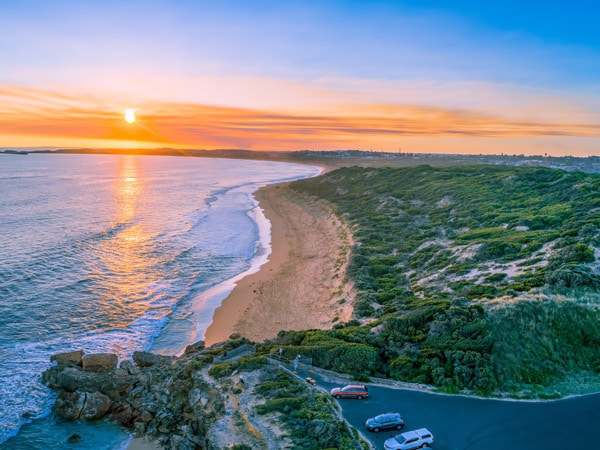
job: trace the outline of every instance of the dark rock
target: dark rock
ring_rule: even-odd
[[[196,445],[187,439],[179,435],[173,434],[170,439],[170,448],[174,450],[196,450]]]
[[[59,365],[72,366],[77,366],[82,367],[82,359],[84,354],[83,350],[79,350],[75,351],[55,354],[50,357],[50,362],[55,362]]]
[[[159,427],[159,431],[165,434],[168,434],[172,432],[177,428],[178,422],[178,421],[173,415],[169,414],[169,415],[164,416],[161,421]]]
[[[121,405],[117,407],[112,411],[111,415],[113,419],[122,424],[126,426],[131,426],[135,421],[136,413],[131,405],[125,404],[126,405]]]
[[[122,369],[126,370],[129,374],[134,375],[139,373],[139,368],[130,361],[128,360],[124,360],[120,363],[119,367]]]
[[[171,356],[164,356],[151,353],[147,352],[141,352],[137,351],[133,353],[133,359],[136,365],[140,367],[163,366],[169,366],[173,364],[176,358]]]
[[[117,355],[110,353],[101,353],[88,355],[83,356],[82,361],[82,365],[84,370],[96,372],[100,372],[109,371],[117,367],[118,360]]]
[[[138,367],[166,366],[172,365],[177,359],[177,358],[173,356],[169,356],[157,355],[153,353],[143,352],[133,352],[133,360]]]
[[[205,349],[205,342],[203,341],[198,341],[198,342],[191,344],[187,346],[184,352],[184,355],[186,355],[200,351]]]
[[[133,424],[133,432],[139,436],[140,436],[146,433],[146,424],[142,422],[137,422]]]
[[[106,372],[87,372],[78,368],[72,367],[67,367],[53,366],[42,374],[42,382],[46,384],[51,388],[58,391],[62,391],[73,392],[77,390],[88,392],[100,392],[114,399],[122,397],[132,390],[136,379],[133,375],[122,375],[117,374],[112,371]]]
[[[134,433],[138,435],[143,435],[145,432],[146,434],[146,423],[142,422],[135,422],[133,428]]]
[[[136,423],[148,423],[153,419],[153,415],[149,412],[145,410],[141,410],[135,420]]]
[[[83,406],[83,399],[80,392],[61,392],[51,410],[60,417],[66,420],[71,421],[78,420]]]
[[[76,434],[72,434],[67,440],[67,442],[71,444],[81,442],[82,438],[80,435],[75,433]]]
[[[77,420],[87,420],[91,421],[100,419],[105,416],[109,409],[111,403],[108,397],[98,392],[92,393],[75,391],[77,392],[61,392],[52,409],[60,417],[66,420],[72,421]]]
[[[150,400],[150,401],[144,403],[143,406],[144,410],[154,414],[155,413],[159,410],[160,406],[158,402]]]
[[[110,398],[99,392],[93,393],[84,393],[85,396],[84,405],[80,415],[80,419],[91,421],[100,419],[106,415],[109,410],[111,403]]]

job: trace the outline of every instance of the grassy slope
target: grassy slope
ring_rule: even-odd
[[[287,345],[290,351],[310,355],[314,363],[363,376],[375,375],[435,384],[448,391],[468,390],[486,394],[508,390],[514,394],[524,390],[538,393],[583,372],[595,378],[600,366],[600,313],[595,309],[600,281],[595,265],[594,251],[600,244],[600,176],[541,168],[525,168],[502,166],[473,166],[446,168],[422,166],[415,168],[343,168],[316,178],[294,182],[293,188],[330,201],[352,226],[356,242],[349,272],[359,292],[355,313],[367,326],[354,322],[328,332],[316,331],[281,333],[278,345]],[[574,300],[585,296],[586,304]]]

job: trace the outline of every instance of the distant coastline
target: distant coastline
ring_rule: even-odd
[[[48,148],[40,149],[25,147],[18,150],[31,154],[41,153],[54,154],[120,154],[143,155],[243,159],[288,162],[321,166],[331,170],[342,167],[356,166],[367,167],[412,167],[420,165],[442,166],[457,165],[478,165],[476,164],[546,167],[571,171],[580,171],[600,174],[600,156],[586,156],[586,157],[510,154],[491,155],[474,154],[415,153],[411,152],[383,152],[348,149],[333,150],[261,151],[238,149],[185,149],[163,148],[146,149],[74,148]]]
[[[28,151],[16,150],[5,150],[1,152],[0,153],[0,154],[15,155],[28,155],[29,153]]]

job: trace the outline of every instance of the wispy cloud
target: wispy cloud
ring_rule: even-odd
[[[110,147],[112,142],[131,141],[149,144],[205,148],[235,147],[261,149],[293,149],[334,145],[338,147],[358,142],[364,143],[379,142],[387,137],[392,143],[403,137],[450,138],[503,138],[566,137],[600,138],[600,125],[598,121],[565,120],[560,113],[551,119],[535,121],[528,117],[505,117],[475,110],[379,103],[375,104],[349,104],[342,110],[318,114],[294,113],[269,110],[215,106],[195,103],[148,103],[139,109],[137,123],[127,124],[123,119],[123,111],[104,106],[90,98],[85,99],[54,92],[15,86],[2,86],[0,96],[6,106],[0,113],[0,128],[3,134],[54,138],[62,137],[100,140]]]

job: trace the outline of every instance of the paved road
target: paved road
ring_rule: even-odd
[[[370,397],[365,400],[343,399],[339,401],[345,419],[370,439],[376,449],[382,449],[384,441],[399,432],[393,431],[370,433],[364,429],[364,420],[383,412],[400,412],[406,421],[405,430],[427,427],[434,435],[435,441],[431,448],[435,450],[594,450],[600,449],[600,394],[572,398],[558,401],[536,402],[491,400],[452,395],[443,395],[369,385]],[[328,390],[339,385],[328,382],[317,374],[299,371],[300,377],[310,376],[316,379],[319,386]]]

